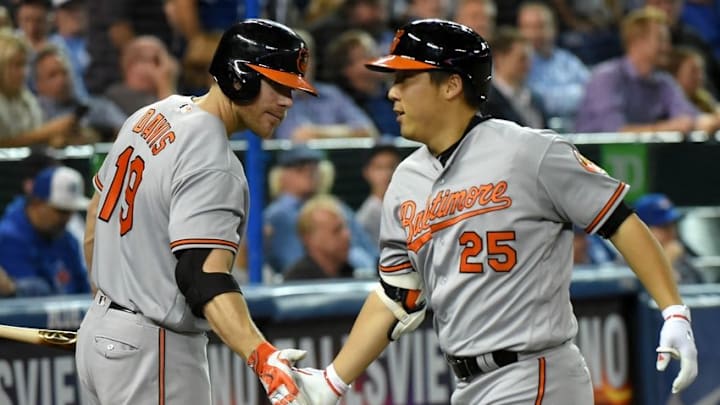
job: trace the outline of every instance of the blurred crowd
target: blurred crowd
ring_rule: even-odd
[[[401,134],[389,99],[387,76],[365,69],[364,63],[389,48],[396,28],[411,20],[426,18],[446,18],[468,25],[490,42],[493,58],[493,80],[485,113],[535,128],[550,128],[559,132],[720,131],[720,0],[548,0],[544,1],[484,0],[264,0],[259,3],[261,15],[293,26],[308,43],[312,53],[307,75],[320,97],[294,94],[294,105],[273,137],[292,140],[295,146],[280,153],[269,174],[270,200],[264,211],[266,278],[271,281],[313,278],[374,277],[378,253],[379,215],[383,193],[403,153],[386,140]],[[87,201],[81,174],[50,158],[45,148],[112,141],[126,118],[139,108],[175,93],[201,95],[214,81],[207,71],[221,31],[245,15],[244,0],[1,0],[0,5],[0,148],[30,146],[34,152],[23,163],[23,191],[5,208],[0,223],[0,296],[24,296],[88,292],[90,288],[82,258],[83,221],[80,215]],[[314,138],[368,137],[377,140],[358,169],[368,184],[368,197],[356,211],[331,193],[335,168],[323,153],[302,144]],[[651,195],[637,201],[637,213],[653,230],[673,262],[680,282],[702,282],[702,274],[692,267],[692,251],[683,245],[676,228],[680,216],[665,195]],[[605,241],[576,229],[576,266],[617,263],[618,256]],[[241,253],[236,266],[246,267]]]
[[[399,128],[387,96],[387,77],[365,69],[363,63],[389,48],[395,29],[408,21],[423,18],[448,18],[470,26],[490,42],[493,52],[493,84],[486,113],[536,128],[551,128],[560,132],[713,131],[720,129],[720,105],[717,100],[720,81],[720,2],[716,0],[543,0],[495,2],[491,0],[264,0],[259,2],[261,16],[275,19],[297,29],[309,44],[312,54],[307,75],[319,91],[319,98],[296,94],[295,105],[274,137],[302,141],[315,138],[399,136]],[[0,147],[39,145],[61,146],[111,140],[124,119],[138,108],[174,93],[201,94],[213,81],[206,71],[222,30],[245,15],[244,0],[2,0],[0,13]]]

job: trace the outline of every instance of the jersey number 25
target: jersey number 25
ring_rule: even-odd
[[[515,240],[515,231],[488,231],[485,240],[487,243],[487,263],[491,269],[497,272],[508,272],[512,270],[517,262],[517,251],[508,243]],[[473,231],[465,231],[460,235],[458,242],[465,247],[461,253],[459,269],[460,273],[480,273],[484,271],[484,263],[472,261],[485,249],[482,237],[477,233]]]
[[[115,164],[116,170],[111,183],[106,197],[98,215],[99,219],[108,222],[114,212],[121,195],[124,195],[124,205],[121,205],[120,216],[120,235],[124,235],[132,229],[134,202],[137,191],[142,180],[142,175],[145,165],[144,161],[139,155],[130,161],[135,148],[129,146],[119,155]],[[129,177],[126,185],[124,189],[126,177]]]

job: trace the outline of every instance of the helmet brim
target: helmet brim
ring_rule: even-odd
[[[423,70],[438,69],[438,66],[428,63],[416,60],[412,58],[400,55],[388,55],[369,62],[364,65],[371,70],[383,72],[391,72],[399,70]]]
[[[317,96],[317,92],[315,88],[299,74],[286,72],[269,68],[254,64],[246,63],[246,65],[270,80],[290,88],[303,91],[312,95]]]

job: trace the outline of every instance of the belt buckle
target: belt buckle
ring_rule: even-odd
[[[462,382],[466,382],[471,379],[474,375],[472,371],[469,367],[467,363],[464,359],[456,358],[446,355],[446,359],[458,380]]]

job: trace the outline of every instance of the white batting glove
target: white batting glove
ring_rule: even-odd
[[[255,373],[261,381],[267,393],[267,395],[272,405],[309,405],[305,400],[298,398],[299,390],[292,373],[291,368],[295,362],[303,358],[306,354],[304,350],[290,349],[279,350],[267,342],[262,342],[250,355],[247,360],[247,364]]]
[[[293,368],[294,378],[298,385],[300,391],[299,398],[312,405],[336,405],[338,401],[350,387],[337,374],[332,364],[324,370],[310,368]]]
[[[673,305],[663,309],[662,314],[665,321],[660,333],[659,345],[656,350],[658,354],[657,359],[656,367],[658,371],[664,371],[667,367],[672,357],[680,360],[680,371],[677,376],[672,385],[672,393],[677,393],[683,390],[693,382],[698,373],[697,352],[691,327],[690,309],[684,305]]]

